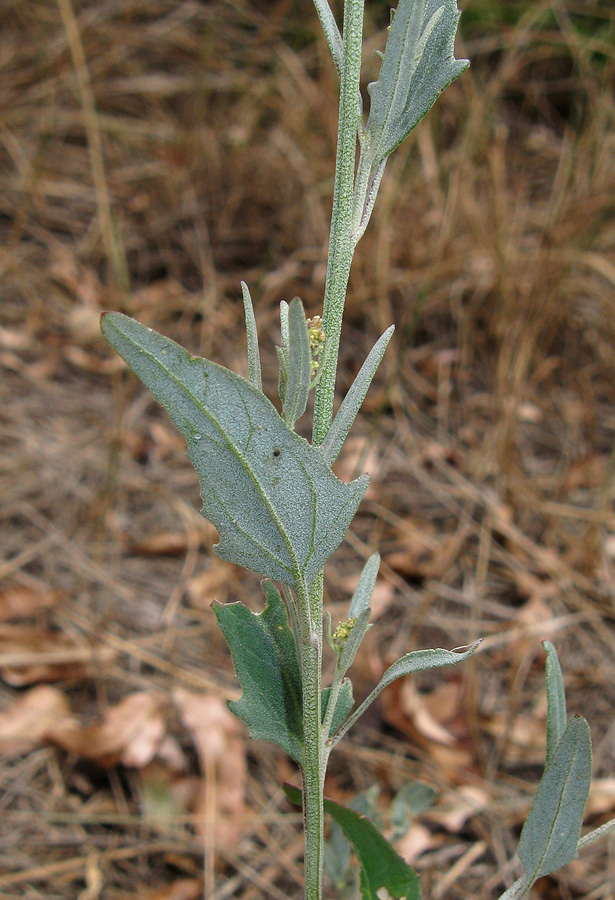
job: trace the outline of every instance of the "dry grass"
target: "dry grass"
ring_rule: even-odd
[[[356,728],[334,759],[327,792],[343,798],[378,781],[384,801],[407,780],[423,777],[440,791],[436,809],[422,821],[428,844],[416,863],[429,897],[496,897],[517,871],[508,863],[540,769],[544,707],[541,638],[555,640],[566,671],[570,710],[585,713],[593,727],[596,779],[614,776],[615,590],[615,14],[609,2],[557,0],[500,4],[468,0],[462,50],[474,63],[393,160],[352,278],[338,384],[346,388],[376,336],[393,321],[398,330],[341,469],[347,475],[365,458],[374,483],[353,531],[331,565],[328,598],[338,612],[363,557],[378,547],[384,557],[378,625],[357,670],[357,693],[363,692],[389,658],[414,646],[456,646],[485,635],[484,651],[457,677],[421,682],[422,695],[390,692],[368,722]],[[239,280],[252,288],[268,363],[267,387],[273,395],[277,303],[298,293],[315,313],[322,295],[336,125],[335,77],[309,1],[153,0],[5,2],[0,11],[0,172],[1,562],[4,601],[19,588],[39,599],[20,625],[0,624],[1,703],[6,709],[33,684],[54,681],[81,720],[92,721],[132,692],[156,689],[193,775],[199,773],[194,746],[170,699],[177,686],[225,698],[234,689],[230,661],[208,605],[214,597],[254,602],[258,581],[211,558],[212,529],[200,518],[197,481],[167,420],[102,343],[97,324],[101,309],[122,308],[207,356],[244,371]],[[143,816],[143,779],[135,765],[97,765],[47,743],[1,758],[0,898],[189,898],[200,880],[204,837],[192,812],[156,820]],[[270,746],[249,745],[246,831],[225,849],[218,840],[217,898],[301,897],[301,837],[278,786],[292,769]],[[535,897],[613,898],[615,873],[604,850],[597,850],[535,888]],[[615,807],[612,783],[603,781],[586,821],[597,826]],[[368,47],[380,47],[388,3],[372,3],[368,18]],[[428,730],[453,693],[448,745]],[[477,806],[465,819],[458,814],[470,788]],[[210,804],[205,842],[218,826]],[[374,77],[377,59],[368,52],[365,69]],[[174,893],[152,893],[183,878]]]

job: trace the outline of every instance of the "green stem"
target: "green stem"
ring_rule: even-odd
[[[355,164],[357,139],[357,95],[359,91],[363,32],[364,0],[345,0],[343,32],[343,61],[341,73],[338,138],[331,227],[323,312],[323,327],[327,338],[321,358],[321,373],[315,396],[313,435],[314,444],[322,444],[331,423],[341,327],[347,287],[353,255],[352,224]]]
[[[302,772],[303,776],[303,798],[305,841],[305,900],[322,900],[322,885],[324,842],[324,817],[323,798],[325,769],[323,749],[324,744],[321,722],[321,688],[322,644],[321,636],[312,633],[310,642],[303,646],[301,657],[303,692],[303,730],[304,740]]]
[[[323,312],[323,324],[326,340],[320,363],[320,377],[316,388],[313,425],[313,444],[322,444],[331,423],[341,325],[353,252],[352,221],[357,133],[357,98],[360,94],[360,74],[362,49],[364,0],[345,0],[343,34],[338,139],[331,230]],[[324,841],[324,817],[323,794],[328,750],[321,721],[321,705],[323,582],[322,573],[312,583],[309,600],[311,626],[309,640],[303,642],[301,657],[303,696],[303,798],[305,841],[305,900],[322,900],[322,888]],[[319,3],[317,8],[321,14],[325,4]]]

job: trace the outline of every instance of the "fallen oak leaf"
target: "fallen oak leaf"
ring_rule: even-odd
[[[17,697],[9,707],[0,714],[0,755],[15,755],[32,749],[44,742],[50,728],[71,719],[71,712],[69,702],[63,693],[57,689],[46,685],[40,685],[29,690]]]
[[[195,693],[179,687],[172,693],[183,723],[192,735],[199,758],[203,780],[198,812],[203,814],[206,808],[207,778],[215,778],[216,832],[216,842],[231,844],[237,841],[243,829],[242,823],[246,820],[245,789],[247,778],[247,766],[243,727],[221,699],[215,696]],[[203,822],[202,837],[206,838],[205,831],[206,823],[204,815],[198,814],[198,821]]]
[[[119,703],[109,709],[101,721],[88,726],[81,726],[73,719],[50,729],[48,736],[56,744],[69,752],[90,760],[104,767],[111,767],[119,763],[129,767],[140,768],[148,764],[154,758],[164,739],[166,732],[166,724],[164,713],[166,702],[165,696],[157,692],[137,692],[126,697]]]

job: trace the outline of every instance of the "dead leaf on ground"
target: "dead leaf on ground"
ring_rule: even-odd
[[[380,457],[377,447],[372,441],[364,437],[348,438],[338,460],[333,467],[338,478],[344,481],[349,481],[364,473],[370,474],[370,483],[365,495],[365,499],[378,499],[381,493],[381,488],[379,479]]]
[[[455,532],[436,537],[433,523],[410,524],[405,522],[402,534],[402,548],[386,555],[385,562],[397,573],[407,576],[438,579],[444,576],[461,554],[465,543],[471,532],[471,524],[461,525]]]
[[[441,836],[436,835],[430,831],[430,829],[423,825],[415,822],[411,826],[407,833],[395,844],[395,849],[407,864],[411,865],[423,853],[428,850],[432,850],[442,843]]]
[[[214,600],[224,604],[236,591],[237,583],[237,567],[222,560],[211,559],[207,568],[189,580],[187,586],[187,594],[192,606],[201,609],[209,609]]]
[[[31,689],[16,698],[8,708],[0,714],[0,754],[11,755],[31,750],[43,742],[50,728],[66,721],[71,717],[70,705],[64,694],[57,689],[46,685],[42,685]]]
[[[120,763],[129,767],[139,768],[148,764],[155,756],[165,737],[166,727],[164,712],[166,700],[163,694],[155,692],[139,692],[130,695],[108,710],[101,722],[82,727],[74,719],[49,730],[49,738],[67,751],[95,762],[102,766],[110,767]]]
[[[10,685],[19,687],[40,682],[54,682],[90,676],[99,670],[101,666],[110,664],[118,655],[113,649],[102,646],[92,646],[86,643],[78,644],[71,638],[59,631],[55,632],[28,625],[7,625],[0,625],[0,675]]]
[[[585,456],[575,460],[569,465],[562,482],[562,491],[566,493],[573,492],[580,489],[593,489],[602,487],[607,476],[608,456],[598,453],[591,453]]]
[[[437,808],[428,811],[425,815],[429,820],[439,824],[451,833],[459,833],[470,818],[487,807],[491,799],[490,795],[486,789],[472,785],[465,785],[444,795]]]
[[[215,828],[216,842],[232,844],[238,840],[246,824],[245,790],[247,778],[247,767],[245,745],[242,726],[220,698],[209,695],[197,694],[182,688],[177,688],[173,695],[183,722],[192,735],[199,757],[203,779],[198,814],[199,821],[204,822],[202,836],[207,825],[205,817],[207,784],[205,777],[214,772],[215,782],[216,817]]]
[[[462,687],[462,682],[454,677],[445,680],[431,693],[421,695],[410,678],[401,679],[395,682],[382,694],[381,705],[383,719],[402,733],[406,735],[417,745],[428,749],[431,758],[452,778],[456,778],[458,771],[472,767],[473,758],[465,716],[459,715]]]
[[[134,892],[111,895],[111,900],[200,900],[203,895],[203,882],[199,879],[187,878],[178,880],[161,888],[153,888],[144,885],[135,887]]]
[[[544,761],[546,749],[546,702],[544,711],[537,705],[533,715],[516,715],[511,723],[507,715],[494,717],[490,720],[484,720],[482,724],[483,730],[501,742],[505,742],[505,755],[507,764],[541,765]]]
[[[615,778],[605,778],[601,779],[594,779],[591,783],[589,795],[585,810],[586,816],[593,815],[611,814],[615,808]]]
[[[128,550],[132,553],[155,556],[181,556],[192,546],[198,547],[200,543],[200,534],[192,535],[184,531],[180,532],[165,531],[134,541],[129,540]]]
[[[39,589],[37,590],[23,585],[13,584],[0,589],[0,621],[9,621],[29,618],[44,610],[50,609],[57,605],[61,598],[61,593],[57,591]]]

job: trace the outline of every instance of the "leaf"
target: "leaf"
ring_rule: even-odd
[[[321,447],[327,463],[332,464],[338,456],[353,423],[367,394],[370,385],[383,356],[394,330],[393,324],[380,337],[368,355],[341,404],[333,420]]]
[[[373,593],[380,564],[380,554],[374,553],[368,559],[363,569],[357,586],[354,592],[348,613],[349,617],[359,617],[363,611],[369,607]]]
[[[281,747],[298,763],[302,762],[303,731],[302,724],[302,683],[293,635],[289,626],[286,608],[278,591],[272,583],[266,581],[263,585],[267,603],[262,613],[256,615],[241,603],[221,604],[214,602],[213,607],[220,627],[229,646],[237,676],[243,690],[243,696],[238,701],[228,701],[229,710],[249,726],[251,738],[269,740]]]
[[[361,900],[379,900],[378,892],[384,888],[395,900],[420,900],[420,884],[418,876],[404,861],[369,819],[353,810],[325,798],[323,807],[340,827],[346,838],[352,846],[360,866]],[[285,792],[289,800],[297,805],[301,805],[301,790],[289,785],[284,785]]]
[[[349,679],[344,679],[341,684],[331,725],[329,736],[335,733],[354,706],[354,700],[352,684]],[[332,688],[328,687],[322,691],[322,697],[321,706],[323,723],[327,710],[331,689]]]
[[[414,651],[407,654],[391,665],[385,672],[381,680],[372,693],[377,694],[398,678],[420,671],[435,668],[445,667],[458,664],[471,656],[482,641],[477,641],[465,651],[451,651],[443,649],[435,649]]]
[[[445,667],[461,663],[474,653],[481,642],[480,639],[463,652],[438,649],[415,651],[407,654],[389,667],[376,687],[352,714],[344,724],[335,736],[333,743],[337,744],[349,729],[361,716],[381,692],[396,679],[416,672],[434,668]]]
[[[335,18],[327,0],[314,0],[314,4],[322,26],[332,58],[339,74],[341,73],[343,62],[343,42]]]
[[[308,328],[304,310],[300,299],[296,297],[290,302],[289,313],[289,336],[287,370],[287,376],[283,406],[284,419],[289,428],[294,428],[295,422],[302,416],[305,411],[309,394],[312,371],[312,363]]]
[[[456,0],[400,0],[390,28],[378,81],[369,85],[371,105],[367,128],[372,169],[376,168],[404,139],[432,107],[440,93],[468,67],[468,60],[456,60],[454,56],[454,40],[459,17]]]
[[[38,589],[18,584],[6,584],[0,591],[0,622],[31,618],[37,615],[40,611],[52,608],[59,604],[62,597],[61,593],[57,591]]]
[[[590,787],[592,761],[590,731],[587,722],[580,716],[571,718],[549,766],[545,771],[537,789],[529,814],[522,831],[517,851],[530,885],[543,875],[547,875],[576,858],[585,805]]]
[[[287,360],[286,355],[282,347],[276,346],[275,348],[278,360],[279,369],[278,388],[278,392],[282,405],[284,405],[286,394],[286,389],[288,373],[287,368]]]
[[[245,801],[246,785],[248,777],[247,752],[242,726],[221,698],[210,694],[194,692],[178,686],[173,691],[173,698],[183,724],[190,733],[198,755],[201,777],[194,787],[192,796],[196,803],[196,817],[195,828],[201,837],[205,839],[207,816],[212,814],[208,809],[207,789],[216,786],[209,798],[209,804],[215,806],[216,838],[222,846],[230,847],[238,841],[246,827],[247,811]]]
[[[260,355],[258,341],[258,335],[253,306],[250,293],[247,285],[242,280],[241,284],[243,299],[245,320],[247,337],[247,350],[249,381],[257,390],[262,390],[262,381]]]
[[[21,754],[31,750],[44,741],[50,729],[71,719],[71,712],[68,700],[62,692],[55,688],[47,685],[38,685],[17,696],[9,706],[0,713],[0,757]]]
[[[60,721],[48,731],[48,738],[69,752],[109,768],[121,763],[132,768],[142,768],[151,762],[161,745],[166,733],[166,722],[165,709],[168,702],[162,692],[141,691],[129,695],[106,711],[104,718],[98,722],[83,726],[73,719]]]
[[[435,790],[430,786],[421,782],[412,782],[403,786],[394,798],[391,805],[390,826],[393,833],[392,841],[396,842],[408,832],[413,818],[419,815],[433,805],[436,795]]]
[[[244,379],[229,370],[201,358],[194,357],[176,343],[120,313],[106,313],[100,323],[105,336],[164,407],[187,441],[187,454],[199,474],[204,517],[217,527],[221,539],[215,548],[219,557],[296,588],[302,594],[340,543],[368,486],[367,475],[348,484],[340,482],[326,463],[320,450],[289,430],[269,400]]]
[[[567,719],[566,700],[562,672],[556,650],[552,643],[544,640],[543,647],[547,654],[546,667],[547,711],[547,740],[545,769],[549,767],[552,758],[566,729]]]

